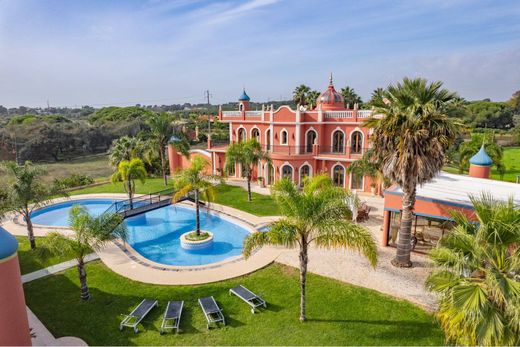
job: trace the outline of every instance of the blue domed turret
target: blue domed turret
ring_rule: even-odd
[[[13,236],[4,229],[0,227],[0,260],[7,258],[16,253],[16,252],[18,248],[18,242],[14,236]]]
[[[242,95],[241,95],[238,100],[241,101],[250,101],[250,98],[246,93],[244,88]]]
[[[482,145],[478,153],[473,156],[470,160],[470,164],[480,166],[491,166],[493,163],[493,161],[489,156],[485,150],[484,145]]]

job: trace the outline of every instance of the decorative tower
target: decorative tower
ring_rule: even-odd
[[[332,74],[331,72],[329,79],[329,84],[327,89],[323,92],[320,95],[316,101],[318,111],[319,110],[341,110],[345,109],[344,100],[343,96],[335,90],[333,83]]]
[[[486,179],[490,178],[490,172],[493,161],[486,152],[483,144],[480,149],[478,153],[473,156],[470,160],[469,176],[478,178],[482,178]]]
[[[18,244],[16,238],[0,227],[0,346],[12,345],[21,346],[31,346],[31,340],[23,289],[18,258],[17,254]]]
[[[239,98],[238,100],[239,102],[239,111],[246,111],[250,110],[250,98],[246,93],[244,88],[242,94]]]

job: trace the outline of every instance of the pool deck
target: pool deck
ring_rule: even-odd
[[[156,263],[143,257],[129,246],[123,244],[119,241],[109,242],[103,249],[96,251],[100,258],[111,270],[123,276],[133,280],[146,283],[168,285],[184,285],[201,284],[224,280],[245,275],[271,264],[285,249],[274,247],[263,247],[246,260],[242,255],[229,258],[221,262],[197,266],[172,266]],[[251,232],[255,232],[255,228],[267,224],[279,217],[260,217],[222,205],[212,204],[210,209],[212,213],[239,225]],[[27,235],[26,225],[19,216],[11,215],[8,221],[4,222],[1,226],[14,235]],[[97,198],[126,198],[126,194],[86,194],[52,200],[52,203]],[[45,226],[34,224],[34,236],[44,236],[54,231],[69,235],[73,232],[67,227]],[[194,207],[192,202],[183,202],[179,205]]]

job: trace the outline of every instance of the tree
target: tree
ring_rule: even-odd
[[[141,159],[137,158],[134,158],[129,161],[128,160],[124,160],[119,163],[117,171],[111,176],[112,183],[119,182],[123,182],[123,186],[128,195],[130,203],[130,208],[133,208],[133,198],[135,191],[135,180],[139,180],[143,184],[147,175],[144,165]]]
[[[58,186],[49,184],[43,181],[46,171],[40,167],[33,166],[30,162],[26,161],[23,165],[18,165],[13,162],[8,162],[3,165],[2,171],[7,174],[7,182],[4,187],[0,187],[2,192],[0,195],[0,217],[5,214],[11,211],[15,211],[21,214],[25,221],[31,249],[36,249],[36,243],[33,231],[33,225],[31,219],[31,215],[33,211],[48,204],[48,200],[54,195],[60,194],[66,196],[66,193]]]
[[[384,176],[381,170],[381,163],[377,161],[372,149],[368,149],[364,154],[362,158],[351,163],[347,168],[347,173],[353,173],[357,175],[368,176],[372,181],[372,187],[376,188],[377,182],[384,187],[382,188],[389,186],[390,184],[389,180]],[[381,192],[382,195],[382,189]]]
[[[354,107],[355,104],[358,104],[360,107],[362,104],[362,100],[356,93],[353,88],[352,88],[348,86],[343,87],[345,88],[341,88],[340,92],[343,97],[345,102],[345,106]]]
[[[333,186],[331,179],[326,175],[319,175],[307,180],[301,191],[291,180],[284,179],[276,182],[272,189],[272,195],[280,208],[283,218],[272,223],[269,231],[263,232],[256,232],[247,237],[244,243],[243,253],[248,258],[253,250],[264,245],[281,245],[289,248],[298,247],[300,264],[300,287],[301,291],[300,306],[300,320],[304,321],[306,317],[306,280],[309,246],[314,243],[318,247],[350,248],[360,250],[369,261],[371,265],[375,267],[377,260],[377,249],[371,233],[361,225],[351,222],[352,214],[347,203],[350,197],[350,193],[341,188]]]
[[[237,163],[241,165],[242,170],[246,174],[248,193],[248,201],[252,201],[251,184],[252,175],[254,167],[258,166],[258,163],[262,161],[269,161],[269,154],[263,151],[261,146],[256,139],[249,139],[251,140],[230,144],[226,151],[226,157],[225,170],[228,171],[232,170]]]
[[[373,147],[376,158],[381,164],[383,174],[401,187],[403,192],[402,203],[402,214],[396,258],[391,262],[396,266],[409,268],[412,264],[410,260],[411,243],[411,230],[417,185],[423,184],[434,178],[442,169],[446,152],[455,139],[458,132],[458,124],[447,116],[446,112],[447,106],[456,95],[442,88],[442,82],[436,82],[428,83],[424,78],[411,79],[405,78],[402,82],[389,86],[385,94],[387,101],[383,106],[375,108],[374,115],[383,115],[369,118],[363,125],[374,130],[372,137]]]
[[[493,163],[502,178],[505,173],[506,168],[503,162],[503,148],[497,142],[495,138],[492,134],[472,134],[471,140],[462,143],[459,147],[459,173],[462,173],[469,168],[469,161],[480,149],[483,144],[485,149],[485,150],[493,161]]]
[[[307,92],[306,101],[306,105],[308,105],[310,109],[314,109],[315,108],[317,104],[317,100],[320,95],[320,94],[318,91],[314,90]]]
[[[372,92],[370,100],[368,101],[368,105],[372,106],[373,107],[379,107],[384,105],[384,100],[383,102],[385,89],[378,87]]]
[[[133,158],[142,158],[145,145],[142,140],[136,137],[123,136],[123,137],[113,141],[112,145],[109,151],[109,162],[111,166],[116,167],[123,161],[129,161]]]
[[[56,253],[65,255],[74,254],[77,261],[77,267],[80,283],[82,300],[90,300],[90,295],[87,283],[87,274],[85,268],[85,256],[89,254],[92,250],[99,250],[108,242],[115,238],[119,238],[126,242],[127,236],[127,230],[123,222],[123,218],[117,214],[102,214],[98,216],[91,216],[84,207],[75,204],[70,211],[69,220],[73,235],[69,237],[56,232],[50,233],[46,240],[46,248],[52,253]]]
[[[513,127],[513,121],[514,109],[505,102],[475,101],[476,102],[471,102],[466,105],[467,114],[464,120],[466,124],[472,127],[479,128],[509,129]]]
[[[150,128],[150,140],[152,145],[156,150],[158,154],[160,159],[160,163],[161,171],[164,181],[164,185],[167,186],[167,175],[168,165],[165,151],[173,131],[172,122],[168,114],[164,113],[154,114],[148,118],[147,123]]]
[[[462,213],[453,213],[456,224],[455,228],[442,238],[437,246],[430,253],[430,257],[434,262],[436,268],[428,278],[426,283],[429,289],[439,295],[439,307],[436,314],[444,330],[448,342],[458,345],[483,345],[487,346],[506,345],[520,345],[520,213],[512,198],[507,201],[497,201],[487,194],[477,198],[471,197],[478,223],[470,220]]]
[[[310,90],[311,89],[307,86],[303,84],[302,84],[295,88],[293,92],[293,99],[296,104],[305,105],[307,100],[307,98],[306,100],[307,94]]]
[[[200,214],[199,203],[201,199],[204,200],[209,208],[209,204],[214,201],[216,192],[216,191],[212,183],[221,179],[219,177],[212,175],[208,175],[204,172],[210,165],[207,160],[199,156],[196,156],[191,159],[191,165],[186,169],[182,170],[173,176],[174,188],[176,192],[172,199],[173,203],[178,202],[183,197],[190,193],[194,193],[194,198],[196,210],[196,233],[198,237],[200,234]]]

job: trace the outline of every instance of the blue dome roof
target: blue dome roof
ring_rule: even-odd
[[[478,153],[473,156],[470,160],[470,164],[481,166],[491,166],[493,163],[493,161],[486,152],[484,146],[485,145],[482,145]]]
[[[241,101],[250,101],[250,98],[246,93],[244,89],[243,92],[241,96],[240,96],[238,100]]]
[[[4,259],[12,255],[17,252],[18,246],[18,242],[14,236],[13,236],[4,229],[0,227],[0,260]]]

